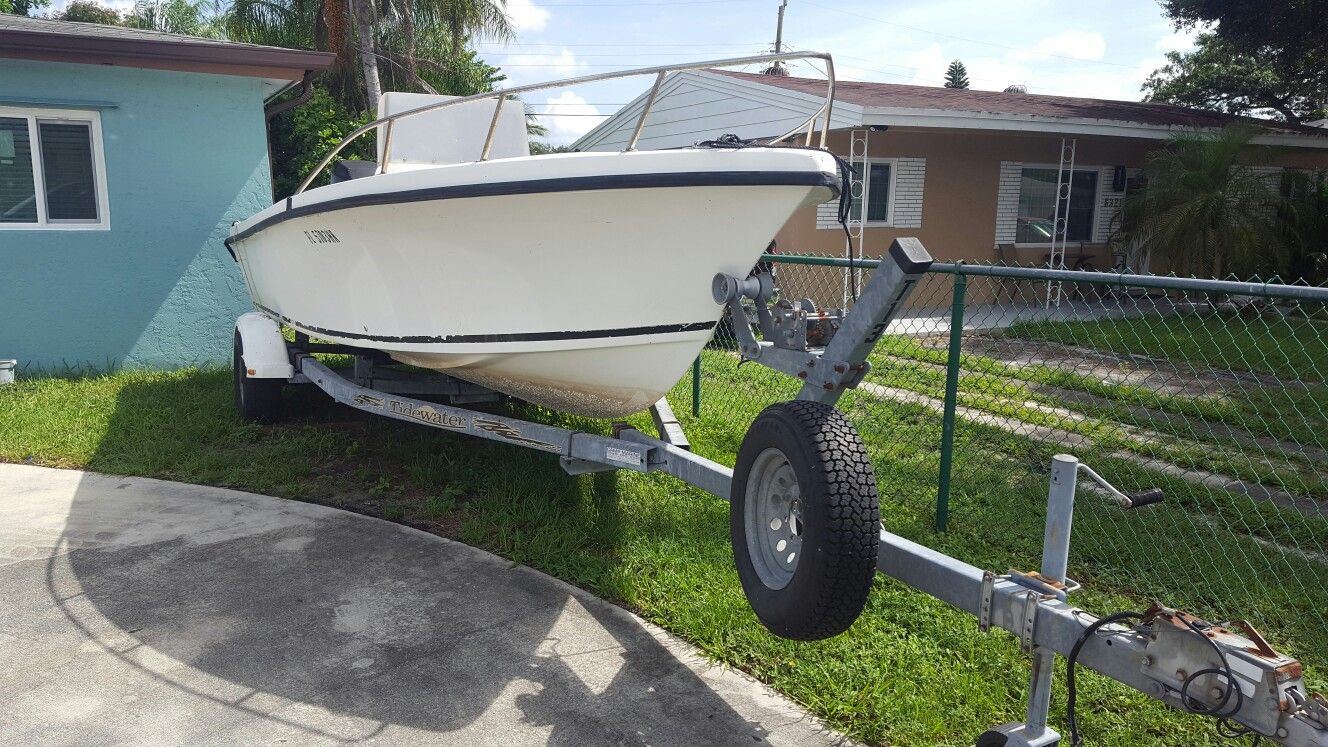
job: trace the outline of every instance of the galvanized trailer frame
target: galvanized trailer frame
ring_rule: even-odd
[[[1066,601],[1077,585],[1065,578],[1078,474],[1084,471],[1127,509],[1161,499],[1157,493],[1126,497],[1073,457],[1060,454],[1052,463],[1041,572],[995,574],[881,529],[876,570],[977,617],[980,629],[1000,628],[1013,633],[1033,660],[1026,720],[998,727],[978,737],[980,747],[1056,745],[1061,736],[1047,724],[1054,661],[1058,653],[1176,708],[1219,715],[1236,728],[1296,747],[1328,747],[1328,700],[1305,689],[1298,660],[1276,653],[1247,623],[1239,630],[1210,624],[1175,610],[1153,608],[1135,625],[1109,624]],[[464,404],[494,397],[486,389],[445,377],[416,378],[376,366],[382,357],[361,349],[319,345],[300,335],[294,344],[281,342],[289,357],[284,361],[244,362],[251,374],[285,378],[287,383],[315,385],[337,401],[365,412],[555,454],[568,474],[624,469],[668,474],[727,501],[734,481],[733,469],[692,452],[665,399],[652,407],[656,437],[619,423],[609,437],[413,398],[409,394],[436,394]],[[820,312],[786,307],[772,311],[765,305],[774,290],[768,275],[742,279],[718,276],[713,291],[736,319],[745,319],[741,298],[755,299],[764,339],[758,341],[747,324],[734,324],[742,357],[803,380],[798,398],[832,405],[867,374],[869,352],[933,260],[916,239],[899,239],[891,246],[851,311],[838,320],[839,328],[825,350],[803,349],[806,321]],[[236,328],[245,350],[274,349],[270,328],[243,317]],[[357,356],[350,378],[315,359],[316,352],[349,352]]]

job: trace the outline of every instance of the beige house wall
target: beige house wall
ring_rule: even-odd
[[[997,259],[995,243],[999,172],[1002,160],[1055,166],[1060,156],[1061,136],[969,130],[892,129],[870,133],[868,157],[913,157],[926,159],[921,228],[864,228],[864,256],[880,257],[897,236],[917,236],[937,260],[991,262]],[[1143,167],[1148,153],[1164,144],[1162,140],[1092,136],[1077,137],[1076,167]],[[777,235],[780,253],[844,255],[845,234],[837,224],[833,230],[816,228],[816,209],[808,208],[797,212]],[[1328,151],[1261,148],[1259,161],[1268,165],[1307,168],[1328,168]],[[847,154],[850,133],[846,130],[832,131],[828,144],[835,153]],[[1046,248],[1019,248],[1017,262],[1037,264],[1045,260]],[[1099,270],[1112,267],[1103,245],[1087,245],[1084,253],[1094,254],[1094,264]]]

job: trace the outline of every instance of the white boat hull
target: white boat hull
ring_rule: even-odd
[[[837,184],[832,157],[817,151],[763,148],[549,156],[440,167],[364,178],[312,190],[237,225],[231,242],[257,307],[297,329],[333,342],[385,351],[398,361],[437,370],[558,410],[594,417],[616,417],[647,408],[673,386],[710,337],[723,309],[710,296],[710,281],[717,271],[744,277],[778,229],[799,207],[833,198]]]

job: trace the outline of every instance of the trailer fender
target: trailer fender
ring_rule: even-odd
[[[240,316],[236,322],[236,330],[242,341],[243,360],[248,378],[291,379],[295,373],[286,348],[286,342],[277,323],[269,317],[258,312],[249,312]]]

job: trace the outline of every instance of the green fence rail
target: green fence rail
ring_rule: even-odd
[[[987,568],[1036,568],[1045,507],[1046,467],[1052,453],[1071,452],[1128,490],[1161,487],[1168,496],[1163,504],[1126,512],[1085,492],[1077,509],[1070,573],[1095,593],[1139,600],[1161,599],[1216,619],[1248,618],[1322,674],[1328,668],[1328,289],[1281,284],[939,263],[920,282],[903,314],[893,321],[872,355],[869,375],[840,402],[873,454],[888,528]],[[741,374],[730,319],[725,321],[693,369],[693,420],[698,426],[735,424],[739,434],[763,407],[796,395],[796,384],[755,366]],[[767,254],[775,265],[780,299],[810,299],[822,308],[849,307],[853,287],[862,288],[876,261]],[[717,446],[712,458],[731,459],[737,440]]]

